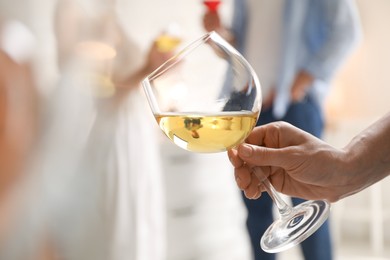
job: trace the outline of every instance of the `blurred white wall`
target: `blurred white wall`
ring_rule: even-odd
[[[383,114],[389,110],[389,103],[388,98],[390,94],[390,52],[389,48],[390,44],[390,35],[386,28],[390,21],[390,1],[386,0],[377,0],[373,2],[365,0],[357,0],[364,32],[364,40],[347,64],[343,67],[334,83],[334,86],[328,100],[328,110],[330,119],[344,119],[375,118]]]

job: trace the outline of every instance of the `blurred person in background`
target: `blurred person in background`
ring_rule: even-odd
[[[23,171],[34,143],[37,130],[38,104],[38,98],[34,80],[31,69],[31,57],[34,41],[34,37],[27,27],[20,22],[15,20],[0,20],[0,202],[18,179]]]
[[[20,213],[19,208],[20,199],[17,196],[20,187],[27,177],[26,172],[34,150],[37,139],[39,127],[39,98],[35,83],[34,73],[31,65],[32,61],[33,49],[35,45],[35,37],[27,26],[21,22],[15,19],[4,18],[0,20],[0,246],[0,258],[4,259],[2,253],[8,237],[14,232],[14,228],[17,223],[16,219]]]
[[[174,47],[162,50],[155,39],[147,53],[143,53],[134,39],[139,36],[131,34],[131,29],[126,31],[122,28],[138,26],[124,24],[120,16],[121,2],[113,0],[80,1],[72,0],[59,0],[56,10],[55,21],[59,68],[61,73],[60,87],[53,100],[64,100],[71,84],[82,97],[87,92],[87,103],[84,96],[80,101],[80,109],[89,111],[85,119],[94,121],[89,126],[82,123],[76,128],[86,132],[84,160],[79,170],[91,184],[81,185],[75,194],[83,193],[83,189],[92,189],[96,193],[89,198],[95,206],[85,210],[89,218],[75,218],[74,222],[88,233],[72,241],[69,250],[71,259],[129,259],[152,260],[165,259],[166,250],[165,203],[158,144],[155,123],[140,87],[141,80],[174,54]],[[135,9],[126,8],[124,13],[129,16]],[[79,250],[88,250],[87,254],[79,254]],[[100,254],[95,252],[101,245]],[[64,109],[71,104],[64,103]],[[86,243],[85,238],[93,241]]]
[[[322,108],[324,99],[330,87],[330,83],[336,73],[361,38],[360,22],[355,2],[351,0],[305,0],[301,1],[281,0],[274,1],[250,0],[235,0],[232,27],[228,28],[222,24],[218,12],[205,12],[203,19],[204,28],[208,31],[215,30],[232,43],[242,52],[259,76],[263,93],[263,106],[257,125],[261,125],[278,120],[286,121],[320,138],[324,128],[324,121]],[[248,210],[247,226],[256,260],[275,259],[275,255],[263,252],[258,244],[262,235],[273,221],[272,200],[267,194],[258,200],[248,199],[243,193],[244,202]],[[301,244],[305,259],[328,260],[333,258],[332,251],[332,244],[328,221],[319,230]],[[296,198],[292,198],[293,205],[298,204],[303,200]],[[229,82],[229,72],[226,80]]]

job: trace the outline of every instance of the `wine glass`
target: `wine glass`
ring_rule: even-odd
[[[176,55],[167,61],[145,78],[142,82],[145,93],[154,116],[160,128],[171,141],[181,148],[193,152],[207,153],[222,152],[233,148],[244,141],[255,125],[261,109],[261,93],[260,84],[256,74],[244,57],[227,42],[215,32],[206,34],[186,47]],[[264,183],[279,212],[280,217],[269,227],[262,237],[260,245],[264,251],[273,253],[285,250],[303,241],[322,225],[329,215],[330,205],[327,201],[308,201],[293,208],[286,204],[267,179]]]
[[[225,151],[234,147],[245,140],[255,125],[260,112],[261,96],[258,78],[246,60],[236,50],[214,31],[205,35],[200,39],[194,42],[165,63],[143,80],[144,89],[154,116],[165,135],[180,147],[193,152],[209,153]],[[225,82],[225,77],[227,70],[232,71],[232,79]]]

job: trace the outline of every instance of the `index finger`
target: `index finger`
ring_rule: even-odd
[[[236,149],[232,149],[227,151],[228,157],[231,163],[235,168],[239,168],[239,167],[243,166],[244,162],[243,161],[238,155],[238,151]]]

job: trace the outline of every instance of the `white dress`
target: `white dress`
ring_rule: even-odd
[[[157,127],[140,87],[136,88],[125,95],[119,104],[112,100],[95,100],[96,116],[88,138],[87,146],[88,156],[86,167],[89,172],[97,174],[87,177],[92,178],[91,182],[95,182],[95,197],[89,198],[96,201],[96,208],[91,208],[91,213],[101,214],[94,222],[88,223],[88,219],[84,219],[85,224],[90,224],[89,232],[93,231],[98,237],[91,236],[90,239],[96,239],[96,244],[91,244],[91,251],[95,250],[97,245],[101,245],[102,249],[101,255],[107,255],[106,259],[115,260],[131,259],[138,260],[154,260],[165,259],[165,208],[158,143],[156,136]],[[139,49],[129,36],[117,32],[120,37],[121,45],[116,49],[117,54],[113,68],[115,74],[130,75],[136,71],[143,62],[143,58]]]
[[[45,117],[42,134],[31,169],[20,207],[22,212],[15,221],[15,229],[7,241],[7,245],[1,246],[0,259],[29,259],[41,246],[41,241],[48,240],[50,245],[62,259],[83,260],[165,260],[165,203],[162,182],[159,148],[156,133],[158,129],[139,86],[124,95],[119,103],[114,97],[104,97],[96,96],[95,88],[97,83],[88,69],[92,66],[72,57],[74,48],[81,40],[101,42],[112,37],[121,45],[114,45],[116,58],[106,64],[113,74],[130,75],[140,68],[144,58],[139,49],[129,35],[124,35],[120,30],[116,32],[110,29],[118,29],[121,25],[116,24],[115,13],[111,8],[103,8],[106,1],[101,1],[101,6],[95,1],[63,0],[58,8],[56,29],[60,74],[59,83],[44,110]],[[113,11],[106,16],[104,22],[94,26],[100,11]]]

